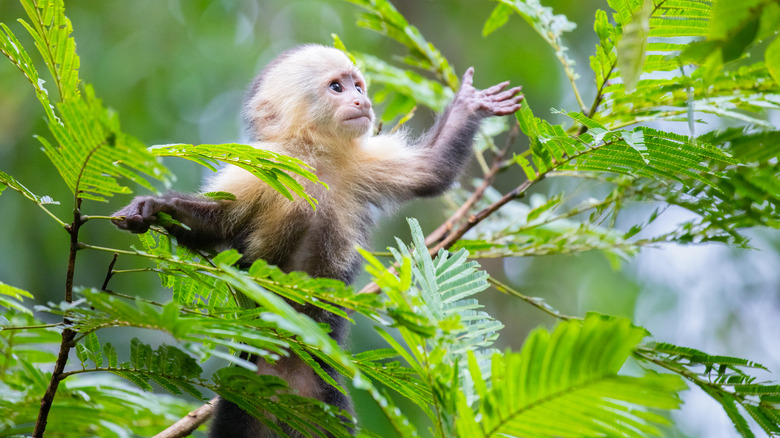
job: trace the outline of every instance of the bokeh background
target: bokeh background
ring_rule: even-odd
[[[355,25],[358,8],[345,1],[301,0],[232,1],[181,0],[85,1],[66,1],[67,14],[73,22],[81,62],[80,77],[95,87],[97,95],[120,114],[124,130],[148,144],[181,143],[221,143],[242,141],[238,112],[245,87],[262,66],[280,52],[302,42],[332,44],[331,33],[338,33],[349,49],[378,55],[390,60],[405,53],[395,42]],[[776,230],[751,230],[753,249],[735,249],[717,245],[651,247],[616,268],[600,253],[480,261],[486,269],[528,295],[542,297],[565,314],[583,315],[586,310],[625,316],[650,330],[657,340],[756,360],[776,373],[765,376],[776,381],[780,372],[780,238]],[[539,116],[545,117],[545,108],[576,109],[576,103],[560,67],[547,45],[518,17],[489,37],[483,38],[480,31],[496,2],[485,0],[397,0],[392,3],[450,60],[459,74],[472,64],[476,69],[476,85],[481,88],[506,79],[524,86],[525,95]],[[67,260],[68,235],[31,203],[9,189],[0,199],[0,281],[33,292],[40,302],[61,301]],[[0,60],[0,170],[12,175],[38,195],[49,195],[63,204],[51,209],[67,222],[73,199],[42,152],[34,134],[48,135],[42,111],[24,77],[4,58]],[[582,76],[578,83],[587,103],[595,93],[588,60],[597,41],[592,26],[595,9],[609,9],[606,0],[546,0],[542,2],[579,25],[565,40]],[[540,325],[551,327],[556,320],[522,302],[489,289],[480,296],[489,313],[507,325],[499,339],[500,346],[519,349],[528,331]],[[668,436],[713,437],[736,436],[722,410],[697,389],[686,392],[684,409],[673,416],[679,431],[668,431]],[[418,217],[429,232],[444,219],[445,200],[412,203],[383,221],[374,239],[374,249],[380,250],[392,243],[392,236],[409,238],[404,216]],[[78,259],[76,284],[100,286],[110,260],[110,254],[81,252]],[[84,227],[82,238],[89,243],[122,248],[138,243],[133,236],[121,233],[102,221]],[[112,279],[113,289],[148,297],[166,297],[154,275],[134,274]],[[165,161],[178,177],[173,190],[195,191],[204,175],[204,168],[182,160]],[[16,0],[0,0],[0,21],[9,25],[30,51],[34,47],[16,18],[24,15]],[[362,350],[379,345],[365,321],[353,329],[353,349]],[[86,214],[109,214],[131,200],[129,195],[105,203],[85,202]],[[535,187],[536,191],[548,195],[576,187],[571,181],[555,179]],[[634,205],[624,214],[621,226],[627,228],[652,210],[655,206]],[[363,422],[380,421],[370,401],[357,398],[359,414]],[[411,123],[413,131],[420,132],[433,121],[433,115],[420,110]],[[519,171],[499,177],[497,188],[505,190],[518,185]],[[656,226],[667,227],[686,218],[683,212],[671,211]],[[145,266],[142,260],[120,259],[121,268]],[[586,185],[576,189],[581,195],[591,189]]]

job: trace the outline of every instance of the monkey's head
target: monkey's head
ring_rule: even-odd
[[[252,140],[281,142],[293,139],[303,139],[309,141],[323,141],[353,139],[369,133],[373,125],[374,115],[366,90],[366,84],[359,71],[345,54],[338,49],[316,45],[303,45],[283,53],[270,63],[255,80],[249,91],[244,108],[244,121]]]

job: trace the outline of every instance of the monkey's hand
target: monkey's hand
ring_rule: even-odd
[[[512,114],[520,109],[520,103],[524,97],[521,93],[522,87],[520,86],[508,89],[509,81],[503,82],[483,90],[478,90],[473,87],[473,82],[474,68],[470,67],[464,74],[461,87],[456,96],[455,100],[458,104],[455,108],[463,108],[471,114],[477,115],[482,118],[493,116],[500,116]]]
[[[119,229],[126,230],[136,234],[144,233],[153,225],[161,225],[182,244],[194,249],[206,249],[211,248],[228,240],[233,236],[233,229],[224,216],[224,203],[201,196],[171,193],[160,197],[148,196],[138,196],[128,205],[113,215],[125,219],[116,219],[112,221]],[[159,213],[164,213],[170,217],[160,217]]]
[[[119,217],[124,217],[124,219],[116,219],[112,221],[119,229],[129,231],[135,234],[145,233],[151,225],[159,224],[159,220],[157,213],[162,212],[174,216],[176,209],[172,202],[167,199],[148,196],[138,196],[130,204],[115,213],[114,216]]]

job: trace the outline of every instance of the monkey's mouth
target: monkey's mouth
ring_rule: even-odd
[[[345,122],[357,121],[361,121],[362,119],[369,120],[371,119],[369,115],[367,114],[360,114],[355,116],[354,116],[344,119]]]

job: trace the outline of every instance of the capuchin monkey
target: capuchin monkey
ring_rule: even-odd
[[[307,192],[320,202],[315,211],[303,198],[291,201],[242,168],[226,166],[207,182],[202,192],[230,192],[236,200],[213,200],[205,196],[170,193],[163,196],[140,196],[115,214],[117,228],[142,234],[159,221],[156,213],[163,212],[189,227],[164,225],[180,244],[196,249],[236,249],[244,255],[239,264],[244,267],[261,258],[285,271],[303,271],[312,276],[338,279],[350,285],[357,275],[362,262],[355,246],[367,247],[376,210],[415,198],[437,196],[446,190],[461,173],[471,155],[474,137],[484,117],[509,115],[520,109],[521,87],[507,89],[509,81],[479,91],[473,87],[473,67],[467,70],[454,100],[425,135],[411,142],[404,133],[373,135],[374,115],[362,74],[341,50],[317,45],[303,45],[281,54],[256,77],[247,94],[243,109],[245,127],[255,147],[299,158],[314,168],[319,179],[329,185],[329,189],[299,177]],[[350,399],[323,380],[300,359],[292,355],[272,363],[257,359],[258,373],[282,377],[295,393],[322,401],[353,413]],[[250,438],[273,437],[277,434],[229,401],[219,400],[211,427],[210,437]],[[346,344],[347,321],[319,308],[306,307],[302,310],[316,321],[330,324],[332,336],[341,346]],[[336,370],[321,362],[327,373],[339,380]],[[291,436],[300,436],[281,422],[280,426]]]

